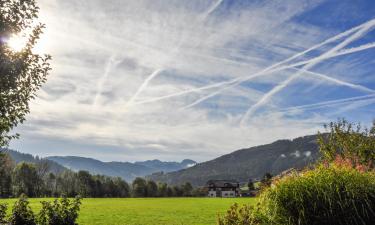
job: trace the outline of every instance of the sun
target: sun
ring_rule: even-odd
[[[26,46],[27,42],[28,41],[26,37],[19,35],[12,35],[6,43],[7,43],[8,47],[12,49],[13,51],[18,52],[22,51]]]

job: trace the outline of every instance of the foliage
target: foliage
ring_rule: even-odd
[[[328,125],[325,125],[325,128],[330,132],[324,135],[320,134],[318,140],[323,161],[324,160],[330,162],[334,160],[338,154],[341,158],[357,161],[362,164],[367,165],[374,167],[375,159],[375,120],[371,129],[364,128],[359,124],[350,123],[344,119],[341,119],[336,122],[332,122]]]
[[[32,50],[40,36],[44,27],[43,23],[35,25],[39,9],[35,0],[0,0],[0,86],[0,147],[6,146],[11,139],[19,136],[8,134],[12,129],[25,120],[25,116],[29,111],[29,106],[28,102],[36,96],[36,92],[45,81],[50,68],[49,61],[51,57],[47,55],[41,56],[32,52]],[[24,48],[20,51],[16,52],[9,48],[5,40],[11,38],[12,35],[21,35],[31,29],[31,33],[27,35],[28,40]]]
[[[0,204],[0,224],[4,224],[7,223],[6,218],[7,205],[5,204]]]
[[[35,215],[34,214],[29,205],[29,202],[25,195],[21,195],[19,200],[15,203],[12,210],[12,214],[9,220],[9,224],[14,225],[36,225]]]
[[[147,182],[146,191],[146,195],[143,197],[157,197],[158,193],[158,188],[157,184],[153,181],[152,180],[148,180]]]
[[[77,225],[76,221],[78,217],[78,213],[80,209],[81,201],[81,197],[77,197],[71,201],[66,198],[59,199],[61,200],[56,199],[52,202],[42,201],[42,207],[38,216],[38,224],[41,225]]]
[[[219,215],[217,223],[219,225],[249,225],[258,224],[258,223],[257,219],[253,216],[253,206],[249,205],[244,205],[241,207],[236,203],[230,207],[230,208],[221,218]]]
[[[142,197],[146,196],[147,190],[147,185],[146,181],[142,178],[139,178],[139,177],[135,179],[132,184],[132,193],[133,197]]]
[[[35,165],[33,164],[22,162],[15,167],[13,174],[13,187],[15,195],[18,196],[24,193],[28,196],[33,197],[34,197],[38,196],[39,192],[40,178],[37,173],[37,171]]]
[[[255,186],[253,180],[251,179],[250,178],[247,184],[248,190],[251,191],[255,190]]]
[[[12,172],[14,165],[14,164],[9,155],[0,152],[0,197],[8,197],[12,195],[11,185],[12,183]]]
[[[265,173],[263,176],[263,177],[260,182],[260,189],[262,189],[266,188],[270,186],[272,182],[272,176],[273,178],[272,174],[269,173]]]

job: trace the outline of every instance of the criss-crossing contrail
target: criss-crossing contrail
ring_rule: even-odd
[[[148,76],[140,86],[136,92],[125,105],[125,109],[126,108],[130,105],[134,105],[135,100],[148,85],[148,83],[158,75],[165,69],[163,66],[162,68],[156,69],[153,73]],[[216,8],[224,1],[222,0],[218,0],[204,13],[200,20],[205,20],[212,12],[216,10]],[[174,54],[175,56],[179,50],[180,49],[184,39],[182,37],[179,42],[178,44],[172,52],[169,58],[173,58]]]
[[[134,101],[138,96],[147,86],[150,81],[160,73],[163,69],[156,69],[153,73],[148,76],[141,85],[136,92],[130,99],[127,103],[126,102],[125,108],[127,108],[127,106],[132,105]]]
[[[346,46],[352,42],[356,40],[361,37],[369,31],[375,26],[375,20],[372,20],[371,23],[368,22],[357,31],[356,32],[334,47],[320,56],[315,58],[309,63],[303,66],[302,70],[308,70],[325,59],[328,56],[333,55]],[[282,90],[290,84],[293,81],[300,76],[303,72],[299,71],[292,75],[275,87],[268,92],[256,103],[249,108],[244,115],[242,119],[240,124],[243,125],[252,114],[261,106],[267,102],[274,95]]]
[[[347,36],[363,28],[364,27],[366,27],[375,23],[375,19],[374,19],[355,27],[343,32],[336,35],[305,50],[298,53],[286,59],[272,65],[254,74],[244,77],[235,78],[227,82],[228,83],[228,87],[226,87],[224,83],[222,86],[224,86],[221,90],[223,91],[229,88],[235,87],[236,86],[244,82],[263,75],[272,71],[276,68],[297,58],[318,48]],[[221,91],[217,91],[215,95],[211,95],[211,97],[215,96],[217,94],[221,93]],[[205,96],[204,95],[205,100],[209,98]],[[302,65],[306,63],[302,62]],[[368,48],[365,47],[363,50]],[[329,57],[327,56],[327,58],[331,58]]]
[[[356,84],[351,83],[346,81],[341,80],[328,76],[324,74],[306,70],[295,68],[293,68],[294,70],[303,72],[304,73],[310,74],[310,75],[318,77],[334,83],[340,85],[345,86],[361,91],[369,93],[375,93],[375,90],[368,88],[362,85]]]
[[[196,88],[193,88],[163,96],[153,98],[139,101],[133,103],[133,105],[138,105],[155,102],[184,95],[192,93],[197,93],[206,90],[220,87],[225,86],[225,87],[207,96],[203,97],[201,102],[220,93],[225,90],[234,87],[240,79],[245,79],[241,77],[240,78],[236,78],[226,81],[211,84]],[[344,49],[335,54],[329,56],[325,56],[324,59],[327,59],[357,52],[373,48],[375,48],[375,43],[371,43],[369,44],[365,44],[358,47],[348,49]],[[299,66],[304,65],[312,61],[314,58],[300,62],[299,62],[285,66],[280,66],[276,68],[264,73],[264,75],[283,70],[288,69],[292,69]],[[256,77],[257,74],[254,74],[255,76],[248,77],[247,75],[246,80],[250,80]],[[194,106],[191,103],[189,106],[190,107]],[[199,99],[195,101],[196,103]]]

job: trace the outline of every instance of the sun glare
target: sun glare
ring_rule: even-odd
[[[6,42],[8,46],[12,51],[19,52],[23,50],[26,46],[28,40],[27,36],[19,35],[14,35],[10,37]],[[48,43],[47,42],[45,38],[41,38],[41,39],[37,41],[37,43],[33,47],[32,52],[35,54],[44,54]]]
[[[23,36],[15,35],[14,35],[7,41],[7,45],[14,51],[18,52],[22,50],[26,46],[27,42],[27,38]]]

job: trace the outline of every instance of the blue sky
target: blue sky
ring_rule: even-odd
[[[38,98],[31,103],[31,111],[26,122],[17,129],[22,139],[12,142],[11,147],[20,151],[44,156],[53,155],[76,155],[96,158],[107,161],[131,161],[157,158],[163,160],[180,160],[186,158],[202,161],[242,148],[268,143],[281,138],[291,138],[314,133],[322,129],[322,124],[344,117],[349,120],[369,125],[375,117],[375,0],[287,0],[263,1],[196,0],[186,1],[159,0],[129,1],[113,0],[109,1],[40,0],[41,12],[40,20],[48,25],[38,47],[40,51],[50,53],[53,57],[53,70],[47,82],[38,93]]]

